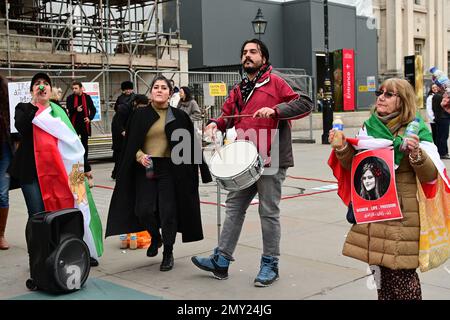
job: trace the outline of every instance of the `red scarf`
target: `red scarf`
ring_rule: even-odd
[[[84,119],[89,117],[88,112],[88,110],[86,100],[86,96],[84,92],[81,97],[82,97],[82,105],[84,113],[84,117],[83,120],[84,122]],[[77,95],[75,95],[74,100],[74,106],[76,109],[79,105],[78,104],[78,100],[79,96]],[[75,119],[76,121],[77,112],[75,112],[72,117],[71,120],[73,126],[75,127]],[[85,122],[86,128],[88,135],[90,135],[90,127],[88,122]]]

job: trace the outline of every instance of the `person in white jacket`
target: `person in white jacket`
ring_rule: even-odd
[[[426,109],[427,113],[428,121],[430,124],[434,143],[436,143],[437,139],[437,130],[436,125],[434,121],[434,113],[432,109],[432,100],[435,93],[439,92],[439,86],[435,84],[434,83],[431,87],[430,91],[428,94],[426,101]]]

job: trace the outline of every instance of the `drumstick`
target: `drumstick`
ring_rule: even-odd
[[[253,117],[253,115],[251,114],[241,114],[237,115],[223,116],[219,117],[220,118],[227,119],[232,118],[237,118],[244,117],[242,118],[249,117]]]

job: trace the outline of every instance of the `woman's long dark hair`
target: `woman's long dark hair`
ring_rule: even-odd
[[[361,192],[361,196],[363,199],[370,200],[374,200],[379,199],[381,195],[380,192],[380,184],[381,174],[382,174],[380,169],[376,164],[372,163],[366,163],[363,167],[361,177],[361,184],[360,188]],[[364,185],[363,181],[363,177],[365,173],[370,170],[371,171],[375,179],[375,186],[373,190],[371,191],[367,191]]]
[[[181,100],[185,101],[189,101],[193,99],[191,92],[191,89],[190,91],[189,87],[184,86],[180,88],[181,91],[181,88],[184,92],[184,96],[185,95],[184,99]]]

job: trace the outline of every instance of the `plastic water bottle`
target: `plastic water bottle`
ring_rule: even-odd
[[[130,250],[134,250],[137,249],[137,234],[135,233],[131,233],[130,238]]]
[[[343,131],[344,127],[344,126],[343,122],[340,116],[336,116],[336,117],[333,122],[332,126],[333,130],[339,131]]]
[[[343,144],[343,133],[344,125],[342,120],[340,116],[336,116],[336,117],[333,122],[332,126],[332,130],[335,130],[333,139],[331,143],[332,147],[337,148],[337,147],[341,147]]]
[[[149,160],[149,165],[145,167],[146,178],[147,177],[149,179],[153,179],[155,175],[154,172],[154,165],[150,155],[146,155],[148,162]]]
[[[430,69],[430,73],[432,73],[436,83],[437,83],[441,86],[445,87],[446,88],[450,87],[450,81],[448,77],[446,76],[444,72],[440,70],[435,67],[433,67]]]
[[[128,247],[127,234],[122,234],[119,236],[120,242],[120,249],[127,249]]]
[[[413,121],[409,123],[406,129],[402,145],[401,144],[401,149],[402,151],[406,151],[407,149],[407,142],[409,138],[412,134],[417,135],[418,135],[419,130],[420,126],[420,119],[416,117]]]

